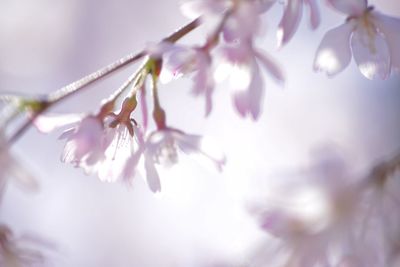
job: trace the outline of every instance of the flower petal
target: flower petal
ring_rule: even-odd
[[[349,65],[351,59],[350,38],[354,27],[353,23],[350,22],[330,30],[326,33],[319,46],[317,50],[316,55],[314,62],[314,69],[317,71],[321,71],[325,72],[328,76],[332,76],[340,72]]]
[[[62,127],[75,123],[79,122],[83,118],[83,114],[50,114],[46,115],[42,115],[37,117],[34,121],[34,126],[42,133],[49,133],[53,131],[58,128]]]
[[[380,32],[383,33],[389,47],[391,59],[391,63],[392,69],[396,70],[396,71],[400,72],[400,55],[399,51],[400,43],[400,19],[384,15],[374,11],[373,15],[375,24]]]
[[[328,1],[332,6],[334,8],[339,11],[348,15],[356,16],[362,14],[368,6],[367,0],[328,0]]]
[[[354,58],[362,74],[369,79],[377,79],[375,78],[385,79],[389,76],[390,72],[390,52],[388,47],[386,41],[381,34],[376,31],[371,33],[370,29],[367,28],[360,25],[354,32],[351,43]]]
[[[194,135],[186,134],[180,132],[176,132],[174,136],[181,151],[187,154],[198,153],[200,154],[214,165],[217,169],[221,171],[223,166],[226,162],[226,158],[217,145],[212,142],[208,139],[198,135]]]
[[[316,29],[319,26],[320,22],[320,15],[316,2],[316,0],[306,0],[305,2],[308,6],[310,10],[310,21],[312,29]]]
[[[239,89],[234,95],[234,103],[236,108],[240,115],[244,117],[248,114],[250,114],[254,120],[257,120],[260,114],[261,110],[261,106],[263,95],[264,90],[263,89],[263,81],[261,76],[256,62],[253,62],[253,67],[248,69],[251,75],[250,82],[247,89],[244,91]]]
[[[299,25],[302,14],[302,8],[303,2],[298,0],[289,0],[285,8],[284,14],[280,23],[277,34],[278,40],[278,47],[285,45],[291,39],[295,33]]]
[[[284,82],[285,78],[283,73],[281,69],[277,63],[271,58],[265,54],[257,51],[255,53],[256,58],[260,61],[260,62],[265,69],[276,78],[276,80],[280,82]]]
[[[154,193],[160,192],[161,190],[160,178],[156,169],[155,164],[150,153],[145,153],[145,161],[146,179],[147,183],[151,191]]]

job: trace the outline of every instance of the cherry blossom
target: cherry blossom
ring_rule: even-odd
[[[187,16],[192,18],[201,16],[204,21],[212,20],[216,17],[222,17],[226,15],[226,21],[223,23],[221,31],[225,41],[232,42],[232,41],[253,38],[258,33],[260,26],[260,14],[264,13],[273,3],[273,1],[257,0],[205,0],[207,1],[199,0],[185,2],[181,7],[182,12]]]
[[[255,121],[260,116],[262,101],[264,93],[262,76],[259,68],[259,64],[278,81],[283,82],[284,80],[284,75],[276,63],[269,57],[254,48],[251,42],[246,42],[238,45],[227,46],[222,49],[222,60],[224,61],[217,69],[215,74],[218,81],[222,81],[228,74],[231,88],[232,87],[234,92],[233,97],[235,106],[240,115],[244,117],[248,115],[252,117]]]
[[[188,74],[194,73],[192,93],[197,96],[203,94],[206,102],[205,115],[208,116],[212,110],[212,96],[214,89],[214,81],[212,67],[212,60],[210,55],[205,48],[192,48],[180,46],[175,46],[175,48],[165,55],[166,61],[165,59],[164,67],[161,73],[161,79],[166,82],[172,77],[177,77]]]
[[[159,175],[155,165],[171,166],[177,163],[179,158],[179,152],[183,152],[187,154],[197,153],[210,160],[220,171],[225,162],[225,157],[221,154],[208,151],[204,145],[202,137],[198,135],[187,134],[179,130],[167,127],[154,131],[148,137],[145,143],[145,149],[144,153],[145,167],[148,186],[153,192],[157,192],[161,191],[161,184]]]
[[[60,137],[60,139],[66,139],[66,143],[61,158],[61,160],[66,163],[70,163],[77,167],[83,167],[88,173],[91,166],[95,165],[103,156],[107,147],[104,143],[104,128],[103,123],[100,118],[90,115],[83,119],[73,127],[65,131]]]
[[[330,0],[331,5],[337,10],[349,16],[345,23],[327,32],[322,41],[317,51],[314,63],[314,69],[325,72],[328,76],[332,76],[340,72],[349,65],[352,55],[362,74],[369,79],[384,79],[388,78],[392,70],[398,70],[400,67],[400,57],[396,50],[400,45],[400,19],[387,16],[376,11],[373,7],[368,7],[367,0]]]
[[[300,182],[293,187],[295,180],[291,179],[289,184],[281,189],[285,198],[271,203],[261,211],[260,220],[260,227],[279,240],[286,259],[286,266],[345,266],[366,261],[377,266],[381,261],[378,257],[380,244],[380,233],[376,231],[370,231],[370,225],[365,226],[371,214],[365,212],[363,180],[358,172],[351,170],[350,165],[334,150],[325,148],[314,153],[316,162],[306,169],[295,172]],[[365,231],[372,234],[367,238],[361,233]]]

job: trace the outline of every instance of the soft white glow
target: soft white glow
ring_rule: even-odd
[[[218,65],[214,73],[214,78],[217,83],[220,83],[227,79],[229,75],[232,71],[233,67],[232,65],[226,62],[222,62],[222,63]]]
[[[334,52],[335,51],[333,51],[329,49],[326,49],[321,51],[318,55],[316,59],[315,66],[318,69],[326,71],[329,74],[335,73],[339,68],[340,64]]]
[[[234,65],[234,66],[230,75],[230,81],[231,87],[236,89],[243,90],[247,90],[248,86],[250,85],[252,72],[248,65]]]

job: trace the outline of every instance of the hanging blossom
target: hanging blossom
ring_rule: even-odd
[[[362,74],[369,79],[384,79],[388,78],[391,72],[400,70],[400,55],[397,48],[400,47],[400,19],[388,16],[378,12],[364,0],[328,0],[332,7],[348,16],[346,23],[328,31],[324,37],[317,51],[314,63],[314,69],[325,72],[328,76],[332,76],[340,72],[349,65],[352,55]]]
[[[187,134],[180,130],[168,127],[163,127],[149,134],[145,144],[144,158],[145,162],[145,167],[148,185],[153,192],[161,191],[161,187],[160,178],[157,170],[156,165],[161,165],[165,167],[171,166],[177,163],[179,159],[179,153],[182,152],[186,154],[198,154],[204,157],[213,163],[218,170],[222,170],[222,168],[225,163],[225,156],[221,153],[215,153],[205,146],[203,138],[198,135]]]
[[[182,10],[184,14],[191,18],[201,16],[206,16],[206,18],[214,17],[220,15],[228,10],[233,10],[227,21],[226,25],[223,29],[223,33],[225,40],[230,41],[239,37],[239,39],[246,39],[249,37],[253,38],[259,30],[260,24],[260,15],[264,13],[274,4],[281,1],[275,0],[211,0],[201,1],[189,1],[182,5]],[[320,14],[315,0],[287,0],[284,4],[284,14],[279,24],[277,34],[278,42],[278,46],[283,46],[289,42],[296,32],[300,23],[304,6],[307,6],[310,11],[310,24],[312,29],[316,29],[320,23]]]
[[[350,165],[339,156],[331,151],[324,150],[318,153],[317,164],[303,171],[296,171],[303,183],[294,185],[293,180],[290,185],[283,189],[282,195],[291,196],[284,199],[278,200],[276,205],[270,200],[267,207],[262,209],[259,216],[261,228],[280,241],[280,248],[285,252],[281,255],[285,260],[284,266],[296,267],[303,266],[336,266],[344,267],[371,266],[384,267],[391,260],[390,256],[391,252],[389,248],[394,246],[382,232],[388,225],[375,224],[381,221],[386,215],[373,212],[368,208],[370,193],[365,186],[366,178],[350,169]],[[393,240],[398,240],[398,227],[389,233]],[[398,209],[392,209],[391,213],[399,214]]]
[[[182,4],[181,9],[184,15],[191,18],[201,17],[204,22],[212,21],[216,17],[222,18],[226,15],[226,20],[221,27],[221,31],[225,41],[231,42],[240,39],[246,39],[255,37],[259,30],[260,26],[260,15],[269,9],[269,8],[274,2],[269,0],[194,0],[188,1]]]
[[[208,51],[207,47],[187,47],[176,45],[164,52],[164,62],[160,78],[162,82],[167,82],[171,80],[171,78],[177,78],[183,75],[187,75],[193,73],[193,83],[192,92],[195,96],[204,95],[205,99],[205,115],[208,116],[212,110],[212,96],[214,89],[214,82],[211,56]]]
[[[215,165],[218,170],[221,170],[226,160],[224,155],[213,147],[207,146],[202,137],[198,135],[187,134],[180,130],[168,127],[166,123],[166,116],[165,112],[161,107],[158,100],[157,91],[152,92],[155,96],[155,104],[153,113],[153,117],[157,127],[157,129],[149,134],[146,139],[143,153],[147,183],[152,192],[157,192],[161,191],[161,186],[160,177],[157,170],[157,165],[169,167],[177,163],[179,159],[179,153],[182,152],[186,154],[196,154],[200,155]]]
[[[37,190],[38,186],[36,179],[26,167],[21,164],[10,152],[3,132],[0,128],[0,194],[1,196],[8,179],[12,178],[11,180],[22,186],[24,188],[30,190]]]
[[[30,238],[27,236],[22,236],[17,238],[9,228],[5,225],[0,225],[0,266],[7,267],[21,267],[46,266],[46,260],[44,254],[38,250],[33,247],[42,246],[48,247],[51,245],[43,240],[36,238]]]
[[[110,182],[114,182],[131,176],[124,173],[126,168],[126,164],[130,163],[130,159],[138,150],[138,137],[141,133],[134,120],[131,120],[130,115],[136,106],[136,99],[126,99],[123,104],[121,110],[118,114],[114,114],[106,104],[97,115],[86,115],[82,116],[74,123],[72,127],[62,133],[59,139],[65,139],[66,143],[61,158],[62,161],[84,169],[86,174],[97,174],[100,180]],[[47,132],[56,128],[69,124],[74,120],[69,116],[62,115],[51,118],[44,116],[40,116],[35,123],[36,127],[43,132]]]
[[[222,61],[221,65],[217,69],[215,75],[219,82],[229,77],[230,86],[234,91],[233,96],[234,106],[241,116],[245,117],[249,115],[256,120],[260,114],[264,92],[262,75],[260,71],[259,64],[279,82],[284,82],[284,76],[278,65],[270,58],[261,52],[254,48],[252,43],[249,41],[238,44],[232,44],[221,49]]]

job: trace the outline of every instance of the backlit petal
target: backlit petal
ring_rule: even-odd
[[[350,38],[354,27],[352,23],[347,23],[336,28],[330,30],[326,33],[319,46],[317,50],[316,55],[314,62],[314,70],[319,71],[325,72],[328,76],[332,76],[340,72],[349,65],[351,59]]]
[[[368,5],[367,0],[328,0],[328,1],[335,9],[348,15],[352,15],[355,16],[360,15],[364,12]]]
[[[385,79],[389,76],[390,72],[390,52],[386,42],[382,35],[377,32],[371,32],[371,30],[364,27],[360,25],[356,30],[353,35],[351,43],[354,58],[362,74],[369,79],[377,79],[375,78]]]

